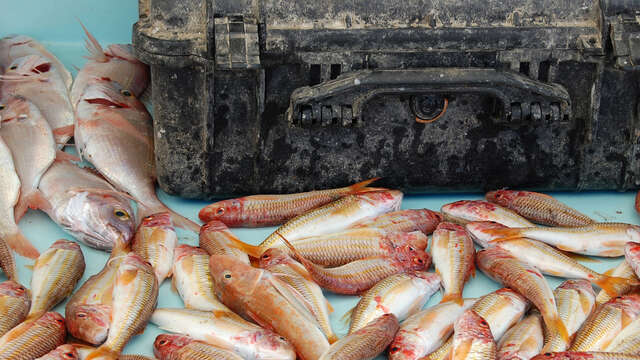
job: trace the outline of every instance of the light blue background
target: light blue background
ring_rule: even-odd
[[[80,67],[84,64],[83,33],[77,21],[81,20],[102,44],[131,42],[131,25],[137,18],[137,0],[39,0],[11,1],[3,0],[0,9],[0,37],[12,33],[20,33],[32,36],[42,42],[63,61],[75,75],[74,67]],[[634,193],[591,192],[587,193],[567,193],[555,194],[561,200],[600,221],[616,221],[638,223],[638,217],[634,210]],[[41,253],[57,238],[70,238],[41,211],[30,211],[19,225],[26,236],[33,241]],[[451,195],[434,195],[408,196],[403,203],[403,208],[422,208],[439,209],[442,204],[461,199],[480,199],[482,194],[455,194]],[[336,310],[331,316],[334,329],[339,335],[346,334],[347,324],[340,320],[343,314],[356,304],[358,298],[326,294]],[[156,335],[162,332],[153,325],[149,325],[143,335],[135,337],[125,349],[125,353],[134,353],[152,355],[152,344]],[[207,203],[171,197],[160,191],[160,198],[175,210],[195,220],[198,210]],[[468,283],[464,293],[466,297],[477,297],[499,288],[499,285],[486,278],[482,273],[478,272],[475,278]],[[83,245],[87,266],[82,282],[102,268],[107,258],[106,254]],[[161,286],[158,307],[181,307],[182,303],[178,296],[171,291],[169,281]],[[234,231],[242,240],[256,244],[266,237],[273,229],[239,229]],[[24,284],[29,284],[31,271],[24,266],[33,262],[18,257],[20,281]],[[603,259],[598,263],[585,263],[600,272],[616,265],[621,259]],[[179,231],[180,241],[194,245],[198,242],[195,234]],[[427,306],[437,303],[442,296],[438,292],[430,301]],[[560,283],[561,279],[548,278],[553,288]],[[65,305],[60,305],[55,309],[62,313]],[[0,275],[0,280],[4,280],[4,275]]]

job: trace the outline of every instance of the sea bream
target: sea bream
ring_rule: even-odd
[[[14,256],[9,246],[9,243],[20,243],[27,240],[25,239],[16,223],[14,216],[14,207],[17,203],[19,197],[20,185],[20,180],[15,169],[11,152],[0,136],[0,266],[9,280],[17,280],[17,275]]]
[[[76,110],[75,143],[82,158],[92,163],[105,178],[118,189],[131,195],[139,204],[139,217],[161,212],[169,211],[175,225],[198,232],[201,226],[167,208],[158,198],[155,191],[155,168],[152,120],[143,104],[137,100],[131,90],[126,89],[116,82],[100,79],[95,79],[88,83],[79,101]]]

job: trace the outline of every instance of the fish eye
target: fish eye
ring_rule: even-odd
[[[16,70],[18,66],[17,65],[13,65],[8,69],[12,70]]]
[[[120,209],[115,209],[114,211],[114,215],[121,220],[129,220],[130,218],[129,214],[124,210]]]
[[[0,110],[4,110],[6,106],[4,104],[0,104]]]
[[[268,259],[270,256],[267,254],[265,254],[261,257],[264,259]]]
[[[281,336],[280,336],[279,339],[283,341],[287,340],[283,337]]]
[[[129,90],[123,89],[122,91],[121,89],[121,94],[127,97],[133,96],[132,95],[132,94]]]
[[[222,207],[218,208],[216,211],[216,215],[223,215],[225,211],[226,210]]]
[[[416,261],[421,264],[423,263],[423,260],[419,258],[416,258]]]
[[[231,279],[232,276],[230,272],[228,271],[226,271],[223,276],[224,276],[225,279]]]
[[[162,340],[158,343],[159,346],[163,346],[167,344],[168,342],[168,341],[164,339]]]
[[[415,250],[413,246],[409,246],[409,250],[411,251],[415,251]]]
[[[87,317],[87,314],[82,312],[79,313],[78,312],[76,316],[80,318],[84,318]]]
[[[71,353],[73,352],[68,352],[63,355],[65,359],[75,359],[75,354]]]
[[[56,319],[55,321],[59,324],[64,324],[64,320],[60,319]]]

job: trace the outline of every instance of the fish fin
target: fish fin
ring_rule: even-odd
[[[501,237],[487,241],[489,243],[502,242],[523,238],[520,234],[519,228],[514,228],[512,229],[496,229],[486,230],[486,233],[490,235],[496,235]]]
[[[34,270],[34,266],[36,265],[32,264],[25,264],[24,267],[28,269],[33,271]]]
[[[85,40],[85,46],[90,55],[85,58],[99,62],[106,62],[109,60],[105,54],[103,49],[100,44],[97,40],[88,30],[83,24],[82,22],[78,20],[87,37]]]
[[[599,259],[584,255],[573,253],[568,251],[564,251],[560,250],[562,251],[564,255],[571,258],[576,261],[586,262],[593,263],[600,263],[601,261]]]
[[[598,286],[610,296],[615,297],[621,293],[620,289],[625,287],[634,283],[637,283],[633,280],[624,278],[617,277],[613,277],[604,275],[593,281]]]
[[[56,153],[56,160],[58,161],[62,161],[79,162],[82,160],[78,157],[63,151],[59,150]]]
[[[380,177],[377,177],[370,179],[356,183],[348,187],[349,193],[351,194],[355,194],[359,193],[373,191],[369,189],[371,188],[367,188],[370,184],[380,179]]]
[[[23,196],[20,197],[18,202],[16,205],[14,210],[16,222],[17,222],[22,218],[29,208],[32,209],[38,209],[47,211],[51,209],[52,207],[48,200],[45,199],[42,193],[38,190],[34,190],[29,194],[23,197]]]
[[[175,276],[171,278],[171,290],[174,294],[178,294],[178,292],[176,282],[176,278]]]
[[[340,319],[341,322],[346,324],[347,323],[349,322],[352,316],[354,309],[355,311],[356,305],[344,313],[343,315]]]
[[[105,360],[107,359],[112,360],[117,360],[119,354],[116,352],[103,346],[101,346],[89,354],[85,359],[88,360],[98,359]]]
[[[327,307],[329,313],[333,313],[335,310],[332,306],[330,302],[329,301],[325,299],[325,300]]]
[[[36,259],[40,254],[38,250],[34,246],[19,230],[17,233],[6,236],[4,239],[11,248],[17,253],[22,256],[32,259]]]
[[[257,324],[262,327],[271,331],[276,332],[273,326],[270,324],[264,321],[258,316],[256,314],[249,310],[247,310],[245,314]]]
[[[290,242],[276,230],[274,233],[278,235],[285,244],[291,251],[303,266],[308,269],[311,268],[317,267],[317,265],[310,261],[300,254]],[[367,259],[369,258],[364,258]]]
[[[340,339],[333,333],[328,336],[327,335],[327,339],[330,345],[338,341]]]
[[[234,237],[228,237],[227,239],[230,241],[229,246],[240,250],[244,252],[254,258],[260,258],[263,252],[264,252],[261,247],[245,243],[242,241]]]
[[[281,280],[278,277],[274,276],[273,277],[269,277],[269,281],[274,288],[291,304],[298,309],[303,316],[307,317],[309,321],[313,322],[314,324],[320,328],[319,324],[313,312],[313,307],[311,303],[306,299],[294,288],[290,285]]]
[[[617,268],[613,267],[615,268],[611,268],[607,270],[603,273],[604,275],[611,276],[615,270]]]
[[[172,221],[175,227],[179,227],[186,230],[190,230],[194,232],[199,233],[202,226],[193,221],[181,215],[169,208],[161,202],[157,198],[153,200],[158,204],[156,206],[151,206],[142,202],[138,199],[135,200],[138,205],[140,206],[138,211],[137,218],[137,223],[140,223],[143,218],[150,215],[161,212],[169,212]]]
[[[200,225],[193,221],[183,216],[172,210],[167,208],[171,216],[171,219],[175,226],[179,227],[186,230],[190,230],[196,233],[199,233],[201,225]]]
[[[74,134],[74,130],[75,126],[72,124],[66,126],[60,127],[53,130],[53,135],[56,136],[73,136]]]
[[[564,323],[560,317],[556,317],[553,321],[553,327],[557,330],[559,335],[561,336],[562,340],[568,343],[570,339],[568,332]]]
[[[451,301],[461,306],[464,304],[464,300],[461,293],[453,293],[452,294],[448,294],[444,295],[440,303],[442,303]]]

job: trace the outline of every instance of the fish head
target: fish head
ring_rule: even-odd
[[[8,280],[0,283],[0,295],[15,297],[19,297],[24,298],[22,297],[30,298],[30,291],[26,288],[20,284],[12,280]]]
[[[81,101],[83,101],[101,108],[114,108],[118,109],[125,108],[133,108],[138,109],[143,106],[131,91],[122,87],[121,85],[109,78],[103,78],[94,78],[89,81],[81,97]]]
[[[61,225],[70,233],[80,241],[92,247],[100,249],[111,249],[120,244],[129,243],[135,232],[135,221],[129,200],[116,194],[96,193],[88,189],[85,191],[81,190],[73,192],[66,206],[58,211]]]
[[[291,359],[296,359],[296,355],[294,347],[282,336],[272,331],[267,331],[262,330],[258,331],[246,331],[234,336],[234,341],[243,342],[255,348],[260,353],[260,359],[268,360]]]
[[[243,211],[244,207],[244,201],[241,199],[230,199],[217,202],[204,207],[199,213],[199,218],[202,220],[207,222],[215,220],[219,221],[228,226],[234,226],[244,221]]]
[[[431,262],[431,257],[428,253],[409,244],[408,244],[395,249],[394,253],[394,258],[400,265],[400,267],[408,271],[420,271],[426,269],[430,266]]]
[[[204,255],[209,256],[204,249],[198,247],[192,246],[185,244],[179,244],[174,250],[174,263],[178,263],[182,261],[185,257],[197,255]]]
[[[501,190],[491,191],[486,193],[485,198],[489,202],[498,204],[502,206],[506,207],[514,200],[524,194],[520,191],[516,191],[503,189]]]
[[[493,336],[491,330],[487,321],[473,310],[471,309],[467,309],[454,324],[454,337],[461,339],[472,339],[484,342],[493,342]]]
[[[465,226],[467,232],[475,243],[476,243],[484,248],[488,247],[490,242],[499,237],[496,235],[491,235],[487,233],[488,230],[503,229],[508,228],[501,224],[495,222],[489,221],[477,221],[468,223]]]
[[[589,359],[591,360],[595,358],[593,353],[587,352],[546,352],[548,353],[540,354],[535,356],[530,360],[585,360]]]
[[[52,249],[59,249],[75,251],[81,251],[81,250],[80,246],[76,243],[75,242],[64,239],[59,239],[54,242],[50,247]]]
[[[61,314],[51,311],[53,312],[48,312],[41,316],[41,317],[35,322],[47,327],[52,325],[60,330],[65,331],[65,318]]]
[[[527,310],[530,304],[529,300],[513,290],[509,288],[502,288],[497,290],[493,293],[484,296],[498,296],[508,304],[516,309],[520,309],[523,314]]]
[[[11,121],[15,121],[29,118],[31,116],[32,104],[27,100],[21,97],[17,96],[10,96],[0,103],[0,122],[5,123]]]
[[[50,60],[42,56],[36,55],[29,55],[14,59],[8,67],[4,75],[10,79],[15,79],[15,76],[20,76],[25,77],[47,73],[51,70],[53,65]]]
[[[167,229],[174,230],[173,224],[171,220],[170,212],[161,212],[154,214],[150,215],[142,219],[139,228],[162,228]]]
[[[97,345],[105,341],[107,337],[111,320],[112,307],[99,304],[83,304],[74,306],[68,306],[65,312],[67,321],[67,329],[72,336],[92,344]]]
[[[218,297],[220,298],[225,305],[232,307],[234,302],[246,296],[250,296],[264,275],[264,270],[253,267],[243,262],[235,257],[224,255],[212,255],[210,258],[210,271]]]
[[[399,330],[389,348],[389,360],[419,360],[427,351],[426,345],[423,338],[418,334],[408,329]]]
[[[69,360],[76,360],[80,358],[77,350],[74,345],[68,344],[64,344],[59,346],[55,349],[47,354],[46,359]]]
[[[558,288],[575,290],[582,293],[586,294],[595,299],[595,293],[593,287],[589,281],[584,279],[571,279],[563,282]]]
[[[185,346],[190,343],[194,341],[191,337],[185,335],[173,334],[161,334],[156,337],[154,344],[154,354],[158,359],[162,360],[171,358],[171,354]]]
[[[609,306],[617,308],[628,314],[633,318],[640,315],[640,294],[635,293],[631,293],[626,295],[616,297],[610,300],[602,306]]]
[[[259,263],[259,267],[264,269],[274,265],[285,264],[289,263],[293,260],[289,254],[285,251],[281,249],[275,248],[269,248],[261,255]]]
[[[423,232],[419,231],[408,232],[410,233],[402,232],[395,232],[390,235],[393,246],[397,248],[404,245],[409,245],[416,249],[425,250],[428,246],[428,238]]]
[[[403,193],[398,190],[382,190],[380,191],[373,191],[359,194],[355,196],[377,207],[387,210],[387,212],[392,211],[398,211],[400,207],[403,197]]]

